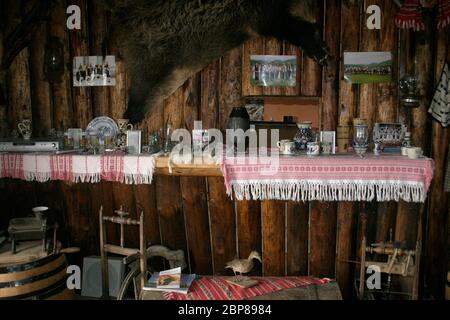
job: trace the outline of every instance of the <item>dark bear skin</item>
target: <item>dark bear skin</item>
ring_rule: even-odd
[[[317,24],[311,23],[301,17],[292,15],[290,10],[299,0],[119,0],[103,0],[112,12],[112,35],[123,57],[131,79],[131,89],[128,108],[124,116],[134,124],[141,121],[151,106],[160,103],[193,74],[224,54],[254,36],[272,36],[289,42],[302,48],[305,53],[321,64],[325,63],[328,57],[328,51],[322,39],[321,27]]]

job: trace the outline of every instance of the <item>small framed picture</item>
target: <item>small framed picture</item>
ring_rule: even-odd
[[[74,87],[112,86],[116,86],[116,69],[115,56],[78,56],[73,58],[73,83]]]
[[[376,83],[384,83],[392,81],[392,75],[393,65],[391,52],[344,52],[344,79],[348,82],[353,84]]]
[[[251,75],[250,79],[251,85],[267,87],[271,86],[284,87],[292,87],[296,86],[297,80],[297,56],[293,55],[251,55],[250,59],[251,61]]]
[[[320,142],[326,142],[331,143],[332,151],[331,149],[332,154],[336,154],[336,132],[334,131],[321,131],[320,134]]]

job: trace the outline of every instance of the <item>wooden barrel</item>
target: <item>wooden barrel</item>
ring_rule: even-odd
[[[14,300],[18,299],[31,300],[66,300],[75,298],[73,290],[69,290],[66,283],[67,277],[67,262],[64,254],[56,254],[47,256],[19,264],[15,263],[9,265],[4,263],[0,264],[0,300]]]

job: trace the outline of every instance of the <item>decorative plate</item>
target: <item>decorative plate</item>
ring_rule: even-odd
[[[108,117],[102,116],[103,117],[98,117],[92,120],[88,125],[86,129],[86,133],[92,132],[96,132],[98,136],[103,136],[103,137],[107,136],[116,137],[119,131],[119,129],[115,121],[112,119]]]

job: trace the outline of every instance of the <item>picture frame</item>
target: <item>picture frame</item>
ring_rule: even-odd
[[[393,81],[392,73],[393,69],[392,52],[344,52],[344,79],[348,82],[352,84],[388,83]]]
[[[251,55],[250,58],[250,83],[252,86],[273,87],[295,87],[297,84],[297,55]]]
[[[334,131],[321,131],[320,134],[320,142],[327,142],[331,143],[332,149],[332,154],[336,154],[336,132]]]
[[[73,58],[73,87],[85,87],[108,86],[116,86],[116,67],[115,56],[77,56]]]

